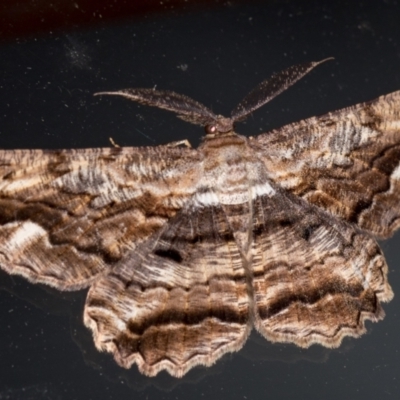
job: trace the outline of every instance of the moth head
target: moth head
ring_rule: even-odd
[[[227,118],[220,115],[218,115],[213,121],[212,123],[205,125],[205,131],[208,137],[209,136],[215,136],[219,134],[225,134],[233,131],[234,127],[233,125],[233,121],[231,118]]]

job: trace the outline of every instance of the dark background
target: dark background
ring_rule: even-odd
[[[140,106],[122,99],[92,97],[94,92],[132,87],[154,87],[172,90],[188,95],[210,107],[216,112],[228,115],[237,102],[258,83],[275,72],[295,64],[332,56],[336,59],[320,66],[295,86],[259,110],[237,129],[239,133],[253,135],[287,123],[361,102],[400,89],[400,5],[398,1],[216,1],[51,1],[3,1],[0,7],[0,148],[61,148],[110,146],[109,136],[122,146],[156,145],[186,138],[196,146],[203,134],[202,129],[178,120],[169,112]],[[384,306],[387,317],[378,324],[367,323],[368,333],[359,339],[345,339],[340,349],[329,350],[316,346],[304,351],[289,345],[271,345],[255,333],[241,352],[226,356],[211,368],[197,367],[179,381],[163,373],[155,378],[146,378],[138,373],[136,367],[127,371],[117,366],[109,355],[95,351],[90,332],[81,323],[86,292],[61,293],[0,272],[0,399],[267,399],[303,398],[312,399],[397,399],[399,395],[400,369],[400,278],[399,235],[382,244],[390,270],[389,278],[395,293],[394,301]]]

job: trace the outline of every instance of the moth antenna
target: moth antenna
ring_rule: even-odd
[[[124,90],[108,92],[103,92],[95,93],[94,96],[111,95],[121,96],[145,105],[152,106],[171,111],[176,113],[179,118],[194,124],[205,126],[214,124],[217,120],[217,116],[204,105],[184,95],[179,94],[172,91],[165,91],[150,89],[124,89]]]
[[[332,57],[316,62],[311,62],[292,66],[280,72],[275,74],[269,79],[262,82],[253,89],[233,110],[231,114],[232,121],[237,121],[245,119],[248,115],[268,102],[295,83],[317,66],[326,61],[334,59]]]

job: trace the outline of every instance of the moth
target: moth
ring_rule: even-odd
[[[400,90],[374,100],[290,124],[255,137],[244,137],[234,132],[234,125],[289,87],[323,61],[292,66],[261,83],[241,101],[228,118],[215,114],[203,105],[181,94],[150,89],[130,89],[98,94],[123,96],[137,102],[175,112],[180,119],[206,127],[201,146],[194,150],[185,142],[149,147],[104,148],[65,150],[0,150],[0,267],[7,272],[23,276],[31,282],[49,285],[60,290],[80,290],[89,287],[84,312],[84,323],[92,331],[96,348],[112,353],[118,365],[128,368],[136,364],[142,373],[153,377],[162,369],[179,378],[197,364],[209,366],[223,355],[241,348],[253,327],[267,339],[274,342],[289,342],[305,348],[315,343],[328,347],[338,347],[345,336],[357,337],[364,333],[366,320],[378,321],[385,316],[380,303],[390,301],[393,295],[387,279],[388,266],[376,240],[390,237],[400,224]]]

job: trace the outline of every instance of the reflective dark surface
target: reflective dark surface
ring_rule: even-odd
[[[358,103],[400,89],[400,6],[397,1],[365,2],[337,1],[201,2],[148,2],[152,6],[133,8],[121,1],[94,6],[88,1],[67,7],[59,0],[51,6],[27,0],[12,3],[13,9],[2,10],[0,89],[0,148],[61,148],[110,146],[109,137],[119,144],[133,146],[160,144],[187,138],[195,147],[203,134],[202,129],[181,121],[168,112],[140,106],[123,99],[92,97],[93,92],[131,87],[155,87],[185,94],[226,115],[255,85],[275,72],[294,64],[334,56],[335,60],[321,66],[237,127],[239,134],[254,135],[293,121]],[[400,234],[382,244],[390,269],[389,280],[395,293],[394,301],[384,306],[386,318],[378,324],[367,323],[368,333],[359,339],[346,339],[338,350],[329,350],[316,346],[304,351],[289,345],[271,345],[255,333],[241,352],[226,356],[211,368],[196,368],[179,381],[163,373],[155,378],[145,378],[134,368],[125,370],[117,366],[110,355],[95,351],[91,335],[81,321],[86,292],[61,293],[0,272],[0,399],[272,399],[295,398],[326,399],[349,398],[353,399],[398,398],[400,376],[400,316]]]

